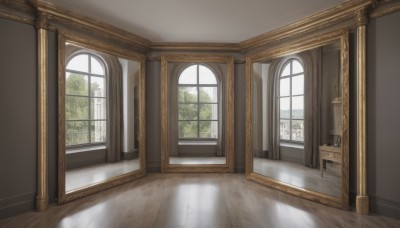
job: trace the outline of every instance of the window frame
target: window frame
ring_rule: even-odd
[[[277,98],[279,101],[279,108],[278,106],[279,114],[279,141],[287,143],[299,144],[304,145],[304,127],[303,130],[303,140],[301,141],[292,139],[292,124],[293,120],[299,120],[303,121],[303,127],[304,125],[304,108],[305,102],[304,84],[305,74],[304,63],[300,58],[296,57],[291,57],[284,60],[283,63],[279,69],[279,74],[277,75],[278,79],[278,84],[277,88],[278,88]],[[303,97],[303,118],[301,119],[297,118],[293,118],[292,113],[292,99],[295,97]],[[293,82],[292,84],[293,77],[299,76],[303,75],[303,94],[292,95],[292,88]],[[289,113],[289,118],[281,118],[280,108],[281,102],[280,103],[281,98],[289,98],[289,103],[290,101],[289,108],[290,112]],[[280,132],[280,126],[281,120],[289,120],[289,128],[290,130],[289,139],[282,139]],[[282,79],[288,79],[288,77],[290,82],[289,95],[281,96],[281,89],[280,84]],[[293,61],[298,61],[301,65],[303,70],[302,72],[293,74]],[[282,76],[284,70],[289,63],[290,65],[290,71],[289,75]]]
[[[66,90],[65,91],[65,104],[67,104],[67,97],[79,97],[88,99],[88,119],[84,119],[68,120],[65,115],[65,129],[67,129],[67,122],[88,122],[87,132],[88,138],[88,143],[84,143],[69,145],[66,144],[66,148],[73,149],[89,147],[106,145],[107,141],[107,124],[108,120],[107,115],[108,99],[107,88],[107,68],[105,63],[100,56],[93,53],[86,51],[78,52],[70,56],[66,62],[64,71],[65,71],[65,89],[67,84],[67,80],[66,78],[68,73],[73,73],[89,77],[88,78],[88,94],[84,95],[68,94]],[[96,98],[105,99],[106,115],[105,119],[91,119],[91,100]],[[105,140],[102,142],[92,142],[91,124],[97,121],[104,121],[106,126],[105,135]],[[67,69],[68,64],[76,57],[80,55],[88,55],[88,72],[79,71],[75,70],[71,70]],[[104,78],[104,97],[97,96],[91,95],[91,77]],[[96,60],[97,60],[104,70],[104,75],[97,74],[95,73],[91,73],[91,60],[92,56]],[[93,106],[93,110],[95,113],[95,106]]]
[[[177,82],[177,105],[178,113],[177,111],[178,135],[178,141],[184,142],[187,141],[211,141],[213,142],[218,140],[220,136],[220,129],[219,125],[220,119],[220,111],[221,113],[220,104],[221,104],[220,99],[220,86],[221,84],[216,74],[212,68],[200,63],[196,63],[185,67],[179,74]],[[180,137],[179,127],[179,123],[185,121],[197,121],[197,138],[191,137]],[[193,120],[183,120],[179,119],[179,107],[182,103],[183,105],[192,104],[197,105],[197,119]],[[217,138],[200,138],[200,122],[212,122],[210,123],[217,122]],[[195,87],[197,90],[197,102],[179,102],[179,93],[180,87]],[[213,87],[217,89],[217,102],[200,102],[200,87]],[[217,105],[217,119],[201,120],[200,117],[200,105],[207,105],[205,104]],[[196,73],[197,71],[196,80],[196,84],[179,84],[179,80],[182,75],[184,71],[192,66],[196,66]],[[200,66],[205,67],[212,72],[216,80],[216,84],[200,84]]]

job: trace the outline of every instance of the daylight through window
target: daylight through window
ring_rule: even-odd
[[[178,89],[178,119],[179,139],[218,139],[218,106],[219,102],[218,91],[218,84],[216,76],[214,74],[209,68],[202,65],[192,65],[184,70],[179,76]]]
[[[106,87],[105,68],[103,62],[96,56],[89,53],[75,55],[67,64],[66,70],[65,91],[65,117],[66,121],[65,126],[66,134],[65,138],[67,146],[101,143],[106,143],[106,120]]]
[[[288,59],[283,66],[279,76],[279,94],[280,126],[280,139],[283,141],[287,141],[304,142],[304,71],[303,66],[298,60],[294,59]]]

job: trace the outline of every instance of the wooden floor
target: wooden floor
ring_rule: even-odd
[[[300,164],[279,160],[273,160],[262,158],[254,158],[253,162],[254,172],[271,178],[286,183],[303,188],[319,192],[336,197],[341,198],[341,185],[340,166],[331,166],[327,164],[327,169],[324,169],[324,174],[322,178],[319,169],[310,168]]]
[[[292,196],[246,180],[244,174],[148,174],[145,178],[116,187],[94,195],[59,206],[51,206],[48,211],[40,213],[36,212],[30,212],[0,221],[0,227],[83,227],[87,228],[118,227],[149,227],[172,228],[187,227],[191,228],[200,227],[247,227],[251,228],[260,227],[276,227],[280,228],[305,227],[309,228],[316,227],[400,227],[400,220],[379,216],[360,216],[353,212],[333,208]]]
[[[127,173],[135,171],[140,169],[140,163],[139,158],[135,159],[129,160],[124,160],[117,162],[97,164],[80,168],[71,169],[66,171],[66,187],[66,192],[104,181],[111,178]]]

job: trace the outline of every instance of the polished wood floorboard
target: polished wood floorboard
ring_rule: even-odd
[[[137,159],[118,161],[120,162],[105,163],[87,166],[86,167],[71,169],[66,171],[66,187],[66,192],[76,189],[95,184],[123,174],[135,171],[140,169],[140,161],[138,157]]]
[[[198,164],[202,165],[211,164],[226,164],[226,158],[224,157],[170,157],[169,160],[169,164],[181,164],[179,165],[188,164]]]
[[[263,158],[254,158],[253,162],[254,172],[273,179],[296,186],[310,190],[323,193],[329,195],[340,198],[341,196],[341,185],[340,166],[332,166],[328,164],[326,169],[324,169],[324,174],[322,178],[319,169],[310,168],[300,164],[285,161],[277,160],[271,160]]]
[[[345,211],[313,202],[283,193],[247,180],[243,174],[148,174],[146,177],[60,206],[51,206],[45,213],[29,212],[0,221],[0,227],[9,227],[13,228],[26,227],[83,227],[87,228],[120,227],[147,227],[174,228],[187,227],[191,228],[202,227],[247,227],[251,228],[264,227],[276,227],[281,228],[304,227],[308,228],[319,227],[380,227],[400,227],[400,220],[375,215],[361,216],[351,211]]]

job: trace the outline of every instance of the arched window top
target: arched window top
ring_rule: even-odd
[[[179,77],[179,79],[178,83],[181,84],[191,85],[193,84],[214,85],[218,84],[217,83],[217,79],[215,75],[208,67],[201,65],[192,65],[183,70]]]
[[[104,76],[105,74],[105,70],[104,65],[100,59],[96,56],[92,54],[84,53],[80,54],[78,54],[72,57],[69,61],[66,68],[68,70],[75,71],[83,73],[87,73],[99,75]]]
[[[304,69],[302,63],[298,60],[294,58],[291,58],[285,62],[282,68],[283,69],[280,76],[283,77],[291,76],[304,73]]]

